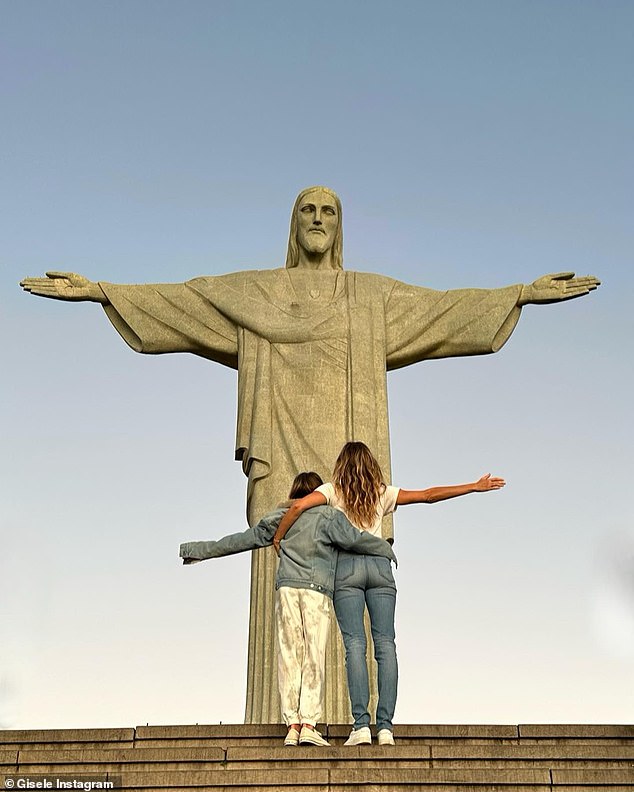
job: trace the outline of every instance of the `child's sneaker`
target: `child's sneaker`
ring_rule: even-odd
[[[302,726],[301,732],[299,738],[299,744],[302,745],[330,746],[330,743],[326,740],[323,737],[316,729],[312,729],[306,726]]]
[[[297,746],[299,742],[300,732],[293,726],[289,728],[288,732],[284,741],[284,746]]]
[[[395,743],[392,730],[385,728],[378,731],[377,736],[377,740],[379,745],[395,745]]]

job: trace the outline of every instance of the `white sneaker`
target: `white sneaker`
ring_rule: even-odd
[[[287,736],[284,741],[284,746],[297,746],[299,742],[300,732],[296,728],[292,727],[288,730]]]
[[[392,731],[386,728],[378,731],[377,740],[379,745],[395,745],[395,743]]]
[[[302,726],[301,732],[299,738],[299,745],[331,746],[330,744],[316,729],[312,729],[305,726]]]
[[[344,744],[346,746],[351,746],[371,744],[372,740],[371,735],[370,728],[366,726],[356,730],[352,730],[350,736]]]

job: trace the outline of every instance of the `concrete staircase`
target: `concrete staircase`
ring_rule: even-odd
[[[0,789],[80,789],[181,790],[208,789],[231,792],[355,792],[363,787],[374,792],[412,792],[420,788],[430,792],[601,792],[634,792],[634,725],[523,725],[517,726],[403,725],[395,727],[396,747],[365,746],[346,748],[342,745],[349,732],[349,726],[334,725],[320,728],[332,743],[332,748],[283,748],[284,728],[280,725],[199,725],[195,726],[148,726],[114,729],[0,731]]]

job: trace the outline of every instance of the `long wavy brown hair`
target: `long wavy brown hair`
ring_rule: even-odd
[[[343,447],[336,461],[333,473],[333,484],[344,505],[344,510],[350,521],[358,527],[365,530],[371,528],[377,517],[379,499],[385,488],[384,478],[378,462],[366,445],[361,442],[348,442]]]

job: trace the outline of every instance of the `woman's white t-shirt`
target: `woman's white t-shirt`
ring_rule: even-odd
[[[392,486],[386,486],[379,498],[376,517],[371,527],[366,529],[362,529],[351,520],[349,521],[356,527],[379,537],[382,536],[381,526],[383,517],[395,511],[397,507],[397,499],[400,488]],[[319,492],[325,496],[327,500],[327,504],[343,512],[350,519],[349,515],[346,513],[343,501],[336,493],[334,485],[329,482],[318,487],[315,491]]]

